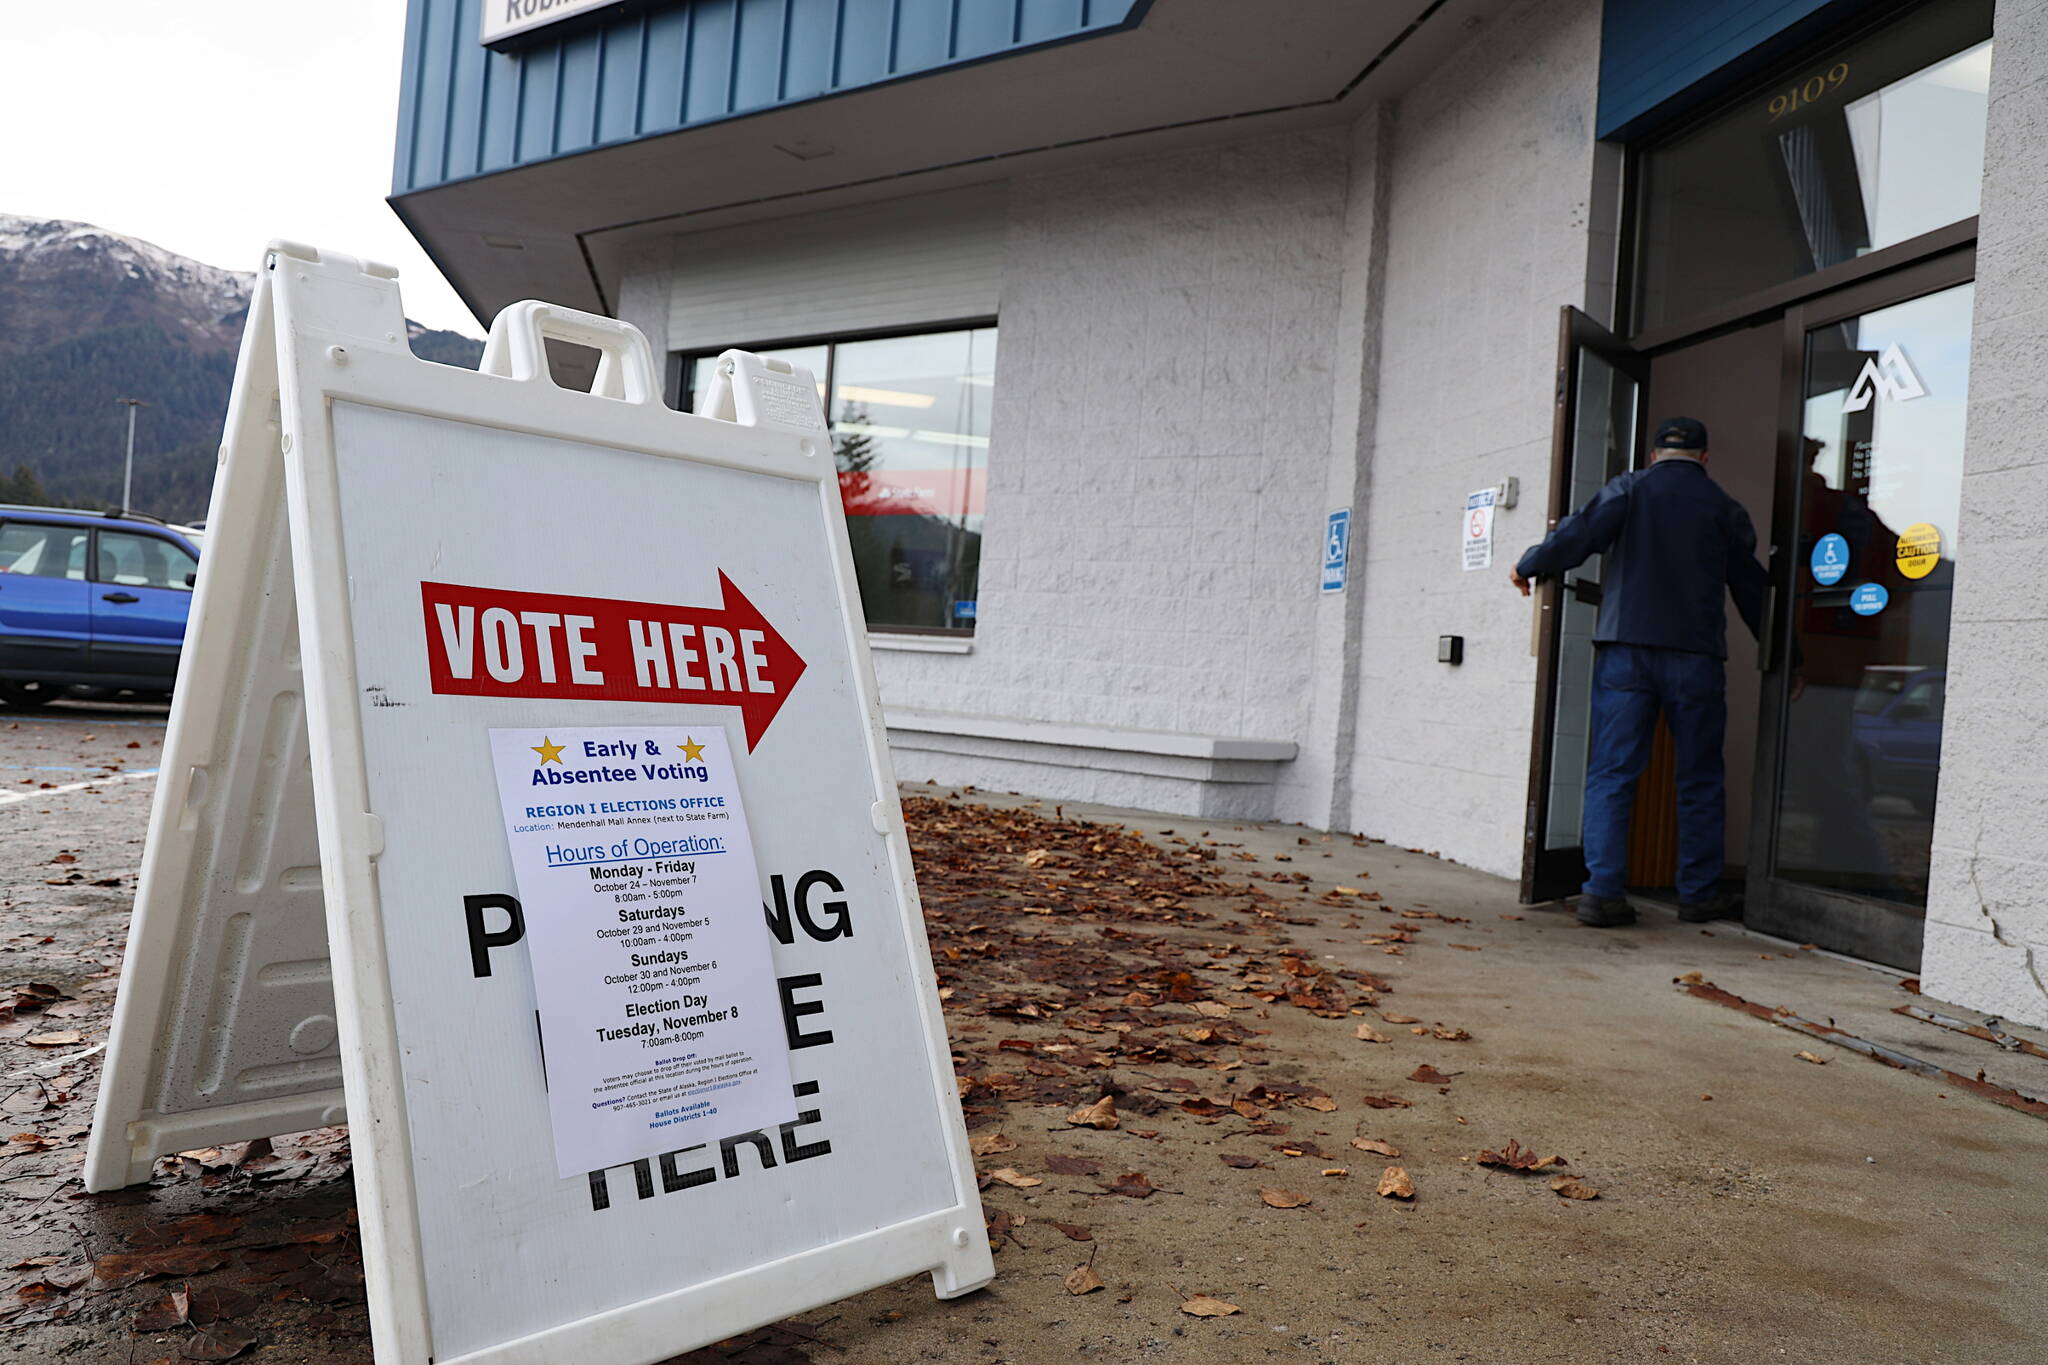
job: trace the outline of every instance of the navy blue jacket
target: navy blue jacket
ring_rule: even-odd
[[[1609,482],[1580,510],[1562,519],[1542,543],[1527,550],[1515,567],[1524,578],[1559,578],[1597,552],[1605,555],[1595,642],[1657,647],[1726,657],[1725,596],[1731,595],[1753,635],[1760,631],[1767,572],[1755,559],[1756,535],[1746,510],[1715,483],[1698,461],[1665,457],[1644,470],[1625,472]]]

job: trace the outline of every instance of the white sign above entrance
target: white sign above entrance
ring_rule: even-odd
[[[499,315],[479,373],[415,359],[390,270],[278,243],[257,277],[175,701],[85,1175],[94,1191],[144,1181],[162,1153],[349,1122],[375,1355],[391,1365],[645,1365],[882,1283],[926,1272],[947,1298],[986,1284],[993,1269],[881,723],[832,455],[810,373],[731,351],[701,416],[665,408],[645,338],[625,323],[528,302]],[[548,340],[600,352],[592,394],[557,388],[545,365]]]
[[[561,22],[603,10],[620,10],[625,7],[620,0],[482,0],[480,42],[488,45],[550,27]]]

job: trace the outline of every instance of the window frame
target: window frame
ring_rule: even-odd
[[[825,373],[817,377],[824,387],[828,433],[831,426],[830,401],[834,391],[840,345],[1000,327],[996,315],[978,317],[836,333],[811,334],[790,338],[734,344],[713,349],[700,348],[671,352],[668,360],[673,376],[671,406],[686,412],[694,390],[694,367],[699,363],[713,360],[725,350],[768,351],[822,346],[826,353]],[[911,626],[868,622],[863,611],[863,627],[869,634],[952,642],[972,642],[977,627]],[[979,591],[977,572],[977,604]]]
[[[87,556],[87,581],[97,584],[107,583],[124,588],[147,588],[153,591],[175,591],[190,594],[196,590],[196,582],[185,584],[121,584],[114,580],[102,579],[99,575],[100,538],[104,535],[125,535],[144,540],[155,540],[172,550],[193,560],[192,574],[196,580],[198,557],[193,551],[173,538],[144,529],[127,526],[94,526],[87,529],[90,537]]]
[[[44,519],[34,516],[0,515],[0,533],[14,526],[32,526],[51,531],[70,531],[82,534],[87,541],[81,578],[73,579],[67,573],[59,575],[30,574],[20,576],[26,578],[49,578],[54,581],[92,583],[96,552],[95,527],[65,521]]]
[[[1646,327],[1642,325],[1642,274],[1646,255],[1648,159],[1782,83],[1785,77],[1840,49],[1863,42],[1921,10],[1933,8],[1941,0],[1881,0],[1868,11],[1819,32],[1707,98],[1691,102],[1667,119],[1623,142],[1616,281],[1613,313],[1633,345],[1644,351],[1782,309],[1801,300],[1911,264],[1977,238],[1979,215],[1972,215],[1829,267],[1789,278],[1698,311]]]

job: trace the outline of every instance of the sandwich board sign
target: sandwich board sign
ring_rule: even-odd
[[[649,1363],[908,1274],[929,1273],[945,1298],[981,1287],[993,1274],[865,642],[827,428],[809,372],[738,351],[722,355],[705,416],[665,408],[645,339],[628,324],[529,301],[497,317],[479,373],[414,358],[393,270],[293,244],[272,243],[250,308],[87,1163],[90,1190],[144,1181],[162,1153],[349,1122],[375,1354],[390,1365]],[[545,360],[548,340],[592,347],[601,355],[590,394],[557,388]]]

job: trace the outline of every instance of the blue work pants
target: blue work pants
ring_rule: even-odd
[[[1586,776],[1583,845],[1588,871],[1585,894],[1619,898],[1626,889],[1629,835],[1637,781],[1649,758],[1659,710],[1665,715],[1675,746],[1679,851],[1676,884],[1682,902],[1702,902],[1714,895],[1723,869],[1725,813],[1724,735],[1726,726],[1725,661],[1697,652],[1609,643],[1596,646],[1591,702],[1591,728]]]

